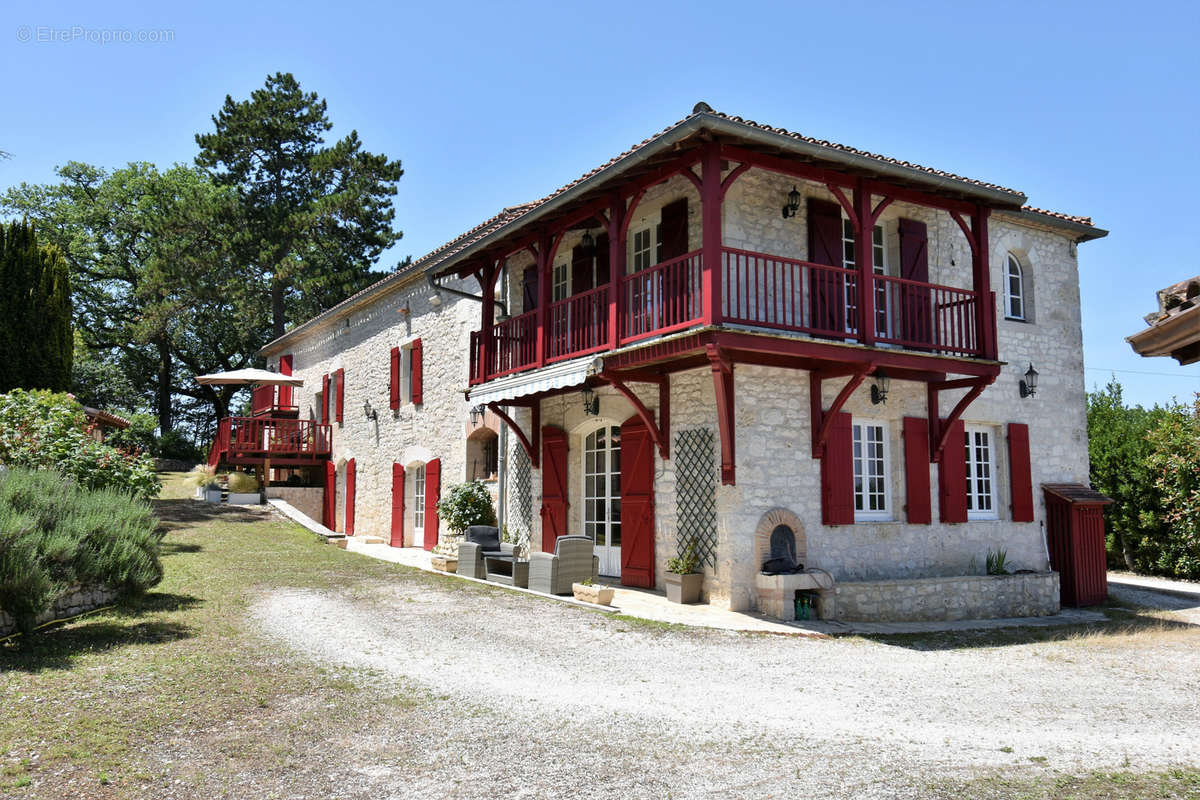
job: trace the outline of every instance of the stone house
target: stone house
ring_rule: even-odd
[[[581,532],[594,539],[602,573],[614,582],[662,590],[666,561],[692,545],[704,574],[705,602],[788,617],[795,591],[818,591],[825,616],[878,619],[1044,613],[1057,609],[1057,589],[1048,565],[1042,485],[1088,482],[1077,244],[1107,235],[1087,219],[1031,208],[1020,192],[743,120],[699,104],[691,115],[537,202],[512,207],[274,341],[262,350],[270,365],[305,378],[294,399],[300,418],[329,426],[323,517],[328,527],[428,549],[444,534],[433,506],[441,486],[477,477],[490,481],[507,528],[527,534],[532,550],[552,550],[557,536]],[[988,554],[1003,551],[1019,576],[998,583],[983,576]],[[784,553],[807,567],[799,575],[763,575],[763,561]]]

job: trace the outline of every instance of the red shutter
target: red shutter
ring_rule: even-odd
[[[683,255],[688,252],[688,201],[686,197],[665,205],[661,212],[661,237],[662,245],[661,260],[666,261]]]
[[[282,408],[290,408],[293,404],[293,387],[281,385],[278,389],[278,394],[277,405]],[[279,373],[290,377],[293,373],[293,354],[282,355],[279,364]]]
[[[329,423],[328,413],[328,409],[330,401],[330,376],[326,373],[322,378],[322,395],[321,406],[319,411],[320,415],[320,423],[325,424]]]
[[[411,361],[411,381],[410,390],[411,402],[416,405],[423,404],[423,369],[422,340],[418,338],[412,343],[410,355]]]
[[[568,506],[567,481],[567,455],[568,443],[566,433],[561,428],[545,425],[542,429],[542,504],[540,510],[542,529],[542,552],[554,553],[557,537],[567,534],[567,510]]]
[[[899,312],[902,316],[896,334],[909,343],[933,343],[931,298],[930,291],[926,288],[902,284],[900,288],[900,299]],[[902,218],[898,222],[901,278],[924,283],[929,282],[927,229],[924,222]]]
[[[336,390],[335,420],[338,424],[343,422],[344,401],[345,369],[338,369],[335,374]]]
[[[610,280],[610,252],[609,237],[607,232],[601,232],[595,238],[596,287],[608,284]]]
[[[807,203],[808,259],[811,263],[840,267],[843,263],[841,207],[836,203],[809,197]],[[846,328],[846,303],[845,280],[842,274],[818,270],[810,271],[812,289],[810,297],[811,326],[816,329],[830,331],[842,336]]]
[[[522,313],[535,310],[538,304],[539,289],[539,274],[536,265],[526,268],[523,273],[522,284],[522,293],[523,297],[522,308]]]
[[[1009,462],[1010,470],[1010,483],[1012,495],[1012,521],[1017,522],[1032,522],[1034,518],[1033,493],[1032,488],[1029,433],[1028,426],[1022,423],[1009,423],[1008,428]]]
[[[356,476],[356,463],[354,458],[347,460],[346,467],[346,493],[344,514],[345,520],[345,532],[347,536],[354,536],[354,520]]]
[[[965,447],[965,437],[963,421],[958,420],[951,427],[939,463],[939,489],[940,521],[948,523],[961,523],[967,521]]]
[[[907,522],[911,524],[930,524],[932,519],[931,512],[928,421],[923,418],[905,417],[903,421],[903,432],[905,452],[906,508]]]
[[[392,471],[392,514],[390,543],[391,547],[404,547],[404,517],[405,509],[404,500],[406,471],[404,465],[394,463]]]
[[[440,498],[440,459],[433,459],[425,464],[425,470],[424,545],[425,550],[432,550],[438,541],[439,527],[439,518],[437,510],[437,503]]]
[[[336,529],[336,467],[332,461],[326,461],[325,466],[325,474],[322,516],[322,524],[331,531]]]
[[[621,584],[649,588],[654,588],[654,547],[655,525],[654,492],[654,444],[647,427],[639,416],[633,416],[621,426],[620,456],[621,460]]]
[[[829,431],[821,464],[822,498],[822,520],[825,525],[854,524],[854,504],[851,414],[840,411],[835,417]]]
[[[389,395],[389,405],[392,410],[397,410],[400,405],[400,347],[392,347],[390,353],[390,372]]]
[[[593,288],[592,284],[593,278],[593,261],[594,253],[580,246],[572,248],[572,270],[571,291],[572,295],[580,294]]]

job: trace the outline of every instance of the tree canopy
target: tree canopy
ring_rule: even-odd
[[[71,323],[71,286],[67,266],[57,246],[40,246],[35,229],[26,222],[16,222],[0,227],[0,327],[0,393],[17,388],[63,391],[70,385],[74,350]]]

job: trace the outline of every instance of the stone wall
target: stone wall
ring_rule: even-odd
[[[113,603],[119,596],[118,591],[102,587],[84,587],[76,585],[72,587],[53,603],[50,609],[36,617],[35,627],[54,620],[69,618]],[[0,608],[0,639],[18,631],[15,618]]]
[[[280,485],[276,486],[267,487],[267,497],[283,500],[314,521],[320,522],[322,518],[324,490],[319,487],[292,487]]]
[[[1054,571],[1032,574],[959,577],[840,583],[836,587],[837,619],[847,621],[903,622],[1002,618],[1052,615],[1059,612],[1059,575]]]

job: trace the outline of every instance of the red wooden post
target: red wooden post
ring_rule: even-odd
[[[857,328],[859,341],[864,345],[871,346],[875,345],[875,304],[873,250],[873,223],[870,192],[862,179],[857,179],[853,194],[853,204],[855,211],[855,260],[858,272],[857,300],[858,312]]]
[[[972,257],[972,266],[973,288],[976,293],[976,345],[985,359],[996,359],[997,354],[994,304],[990,287],[990,276],[988,226],[989,209],[977,204],[972,215],[972,231],[974,242]]]
[[[538,291],[539,295],[536,308],[536,338],[535,359],[537,368],[545,365],[548,348],[549,327],[547,323],[547,311],[552,295],[552,276],[550,267],[552,240],[548,234],[543,233],[539,238],[536,255],[536,265],[539,277],[538,284]]]
[[[702,324],[706,325],[719,323],[722,319],[722,216],[721,162],[719,145],[716,141],[707,143],[704,147],[701,163],[702,227],[702,249],[703,253],[702,280],[703,303],[701,317]]]
[[[609,267],[610,277],[608,293],[608,347],[613,350],[619,345],[621,332],[621,324],[623,320],[621,292],[626,263],[626,241],[624,220],[625,202],[619,194],[614,194],[611,199],[607,229],[609,236]]]
[[[494,350],[495,334],[495,293],[496,265],[490,261],[479,272],[483,285],[482,290],[481,335],[483,372],[485,379],[489,378],[495,370]]]

